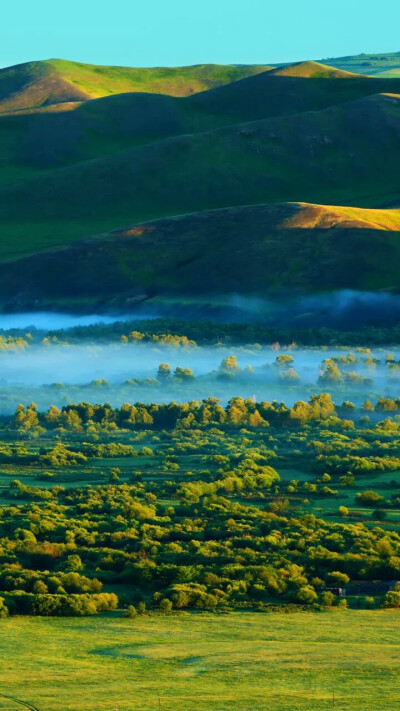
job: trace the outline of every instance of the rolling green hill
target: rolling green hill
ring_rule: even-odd
[[[52,110],[0,116],[0,181],[10,180],[10,170],[13,177],[25,177],[39,171],[96,158],[171,136],[208,131],[218,127],[272,117],[319,110],[356,99],[383,92],[400,93],[400,80],[389,81],[355,76],[310,62],[306,62],[249,77],[222,87],[185,98],[178,98],[159,94],[127,93],[89,101],[62,104],[62,111],[55,111],[53,104]]]
[[[55,249],[0,266],[0,301],[9,308],[28,308],[60,304],[64,307],[84,304],[97,308],[106,305],[124,307],[137,301],[155,300],[159,303],[172,298],[214,303],[229,302],[233,294],[251,297],[285,296],[341,289],[368,291],[384,289],[400,290],[399,262],[400,258],[400,210],[378,210],[312,205],[301,202],[230,208],[197,213],[129,226],[100,237]]]
[[[37,292],[32,276],[38,279],[40,299],[62,298],[116,299],[126,293],[176,292],[187,296],[205,291],[204,282],[216,294],[253,290],[259,294],[290,287],[284,264],[301,252],[301,239],[325,234],[333,213],[324,214],[324,204],[376,208],[400,205],[398,170],[400,158],[400,80],[368,77],[313,62],[302,62],[264,71],[266,67],[195,67],[172,70],[135,70],[79,65],[58,60],[22,65],[0,72],[0,95],[5,102],[35,100],[43,108],[5,112],[0,118],[0,218],[2,226],[0,261],[4,264],[1,290],[3,302],[23,294],[16,260],[31,255],[32,260],[23,270],[28,296]],[[66,260],[85,244],[104,244],[101,237],[125,225],[160,219],[157,230],[148,232],[139,260],[129,240],[127,254],[122,247],[116,251],[118,266],[106,272],[114,257],[93,267],[97,279],[92,283],[88,258],[84,272],[70,272],[68,289],[58,277],[61,266],[57,249],[64,246]],[[349,230],[373,241],[362,249],[369,254],[368,274],[359,275],[357,288],[398,288],[397,279],[381,256],[380,244],[382,232],[390,242],[399,229],[382,227],[397,218],[397,213],[354,214],[342,207],[340,235],[345,233],[345,214],[350,222]],[[249,216],[260,207],[263,234],[289,235],[290,252],[277,262],[266,287],[264,276],[254,280],[243,272],[245,253],[237,244],[232,253],[236,218],[240,226],[243,213],[233,211],[247,205],[246,218],[251,226],[242,228],[240,240],[254,242],[253,256],[248,261],[250,273],[258,259],[256,244],[260,235]],[[316,223],[276,230],[268,205],[294,203],[320,204],[321,215]],[[344,276],[356,275],[355,263],[341,271],[338,266],[317,285],[307,270],[301,267],[294,282],[300,290],[342,288]],[[191,224],[190,239],[176,236],[170,242],[162,220],[176,215],[190,216],[165,225]],[[222,84],[192,95],[176,97],[178,77],[193,89],[192,80]],[[214,239],[228,245],[226,255],[214,257]],[[197,286],[197,273],[191,273],[191,263],[201,272],[201,286]],[[104,238],[105,255],[116,237]],[[146,92],[137,91],[139,71]],[[211,257],[217,261],[219,276],[213,274]],[[310,211],[301,210],[301,220],[310,219]],[[237,252],[242,271],[231,261]],[[210,223],[212,231],[202,234],[202,226]],[[266,251],[261,260],[272,261],[273,255]],[[121,92],[95,99],[112,90]],[[163,93],[151,93],[162,85]],[[303,236],[292,243],[294,233]]]
[[[305,61],[281,66],[271,69],[271,75],[276,76],[283,76],[290,77],[334,79],[355,78],[358,74],[351,72],[342,70],[329,65],[313,61]]]
[[[186,98],[179,98],[159,94],[129,93],[88,101],[63,104],[61,111],[55,111],[53,104],[51,111],[27,112],[0,116],[0,183],[32,176],[52,169],[107,156],[168,137],[198,133],[250,121],[320,110],[383,92],[400,93],[400,80],[369,79],[340,73],[336,77],[336,71],[313,63],[301,63],[275,72],[270,71]]]
[[[185,96],[246,77],[270,69],[266,66],[250,65],[246,66],[234,65],[202,65],[172,68],[141,68],[98,66],[79,63],[58,59],[53,59],[18,65],[0,70],[0,112],[13,111],[57,103],[82,100],[129,92],[159,93],[174,96]]]
[[[400,121],[400,97],[390,95],[376,95],[319,111],[312,111],[226,127],[206,132],[176,136],[117,152],[95,160],[86,160],[27,179],[0,186],[0,214],[4,238],[0,246],[0,259],[10,259],[62,243],[95,235],[131,222],[228,206],[272,202],[301,201],[377,207],[399,197],[398,170],[400,155],[398,136]]]

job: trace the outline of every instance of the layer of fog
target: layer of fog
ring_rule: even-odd
[[[358,362],[351,364],[338,364],[342,374],[355,371],[369,380],[363,384],[348,384],[344,378],[339,385],[319,382],[322,360],[348,355],[348,349],[308,348],[284,348],[277,350],[270,347],[248,347],[171,348],[163,345],[145,344],[116,344],[103,345],[70,345],[28,346],[25,350],[2,352],[0,356],[0,411],[12,411],[18,403],[34,401],[42,408],[54,404],[60,406],[69,402],[108,402],[117,407],[124,402],[159,402],[197,400],[213,396],[220,398],[224,403],[233,396],[254,397],[258,400],[283,401],[290,405],[296,400],[307,399],[315,392],[332,392],[337,403],[349,399],[359,406],[366,398],[375,399],[384,394],[396,397],[400,394],[400,369],[387,367],[385,360],[388,351],[395,361],[400,361],[400,350],[374,349],[369,353],[353,351]],[[299,378],[287,377],[287,369],[277,367],[275,363],[277,356],[286,354],[293,358],[292,367]],[[222,359],[232,355],[236,356],[240,371],[221,373],[220,366]],[[176,367],[190,368],[196,378],[182,381],[172,375]],[[158,365],[168,363],[171,368],[171,376],[165,379],[157,379]],[[367,358],[376,358],[381,362],[372,370],[363,362]]]
[[[117,344],[62,346],[64,345],[32,346],[20,351],[3,352],[0,357],[0,384],[14,384],[39,385],[54,383],[75,384],[83,384],[98,379],[105,379],[112,384],[120,383],[128,379],[137,378],[155,378],[160,363],[168,363],[173,371],[176,367],[191,368],[196,376],[201,376],[218,369],[224,357],[232,355],[237,356],[239,368],[243,369],[249,366],[256,368],[273,364],[278,354],[289,354],[294,360],[293,367],[300,376],[310,382],[316,382],[319,372],[319,367],[323,359],[346,355],[347,350],[331,349],[282,349],[278,351],[266,346],[258,349],[228,346],[201,348],[170,348],[164,345],[156,346],[152,344]],[[258,374],[261,378],[270,380],[265,371]],[[385,351],[379,350],[379,356],[385,358]]]
[[[400,296],[386,292],[371,292],[346,289],[342,290],[303,296],[291,296],[281,295],[272,299],[249,298],[245,296],[235,295],[231,296],[231,306],[238,312],[255,321],[260,321],[268,325],[287,327],[326,327],[347,330],[355,330],[363,326],[382,324],[391,324],[397,321],[400,315]]]
[[[45,331],[59,329],[67,329],[76,326],[86,326],[101,323],[108,324],[113,323],[118,319],[114,316],[94,314],[86,315],[76,315],[53,312],[42,311],[41,312],[7,313],[0,314],[0,330],[25,329],[36,329]]]
[[[129,310],[110,308],[102,314],[72,314],[52,312],[33,312],[0,314],[0,331],[16,328],[35,328],[41,330],[66,329],[75,326],[84,326],[99,323],[109,324],[118,321],[141,320],[164,317],[188,320],[206,320],[224,322],[250,322],[265,326],[302,328],[317,327],[326,327],[342,330],[355,330],[361,327],[371,325],[389,325],[398,322],[400,315],[400,296],[386,292],[370,292],[345,289],[309,295],[304,295],[288,290],[267,298],[252,297],[234,294],[207,299],[200,296],[192,300],[178,297],[163,301],[162,299],[152,300],[129,306]]]

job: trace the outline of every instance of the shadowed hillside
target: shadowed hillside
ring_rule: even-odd
[[[400,157],[400,99],[396,96],[379,95],[322,110],[232,126],[204,133],[178,136],[112,154],[104,158],[83,162],[0,188],[0,213],[4,238],[1,245],[0,258],[8,259],[73,240],[92,236],[130,222],[242,204],[291,201],[378,206],[399,198],[398,169]]]
[[[235,124],[268,118],[319,110],[383,92],[400,94],[400,80],[371,79],[348,74],[311,62],[307,62],[259,74],[225,86],[185,98],[178,98],[159,94],[139,93],[126,93],[83,102],[68,102],[52,105],[48,110],[32,111],[0,116],[0,182],[32,176],[37,172],[101,157],[172,136],[197,133]]]
[[[189,105],[204,113],[214,116],[222,116],[230,118],[231,123],[318,110],[360,98],[380,93],[400,93],[400,80],[396,79],[390,80],[378,79],[355,75],[313,62],[303,62],[259,74],[192,97],[188,101]]]
[[[289,203],[223,209],[133,225],[100,237],[0,266],[0,298],[7,308],[36,308],[50,304],[103,306],[107,304],[122,308],[156,297],[158,301],[174,297],[193,300],[228,298],[232,295],[287,298],[291,295],[348,289],[370,291],[390,288],[397,292],[400,288],[398,266],[400,255],[400,210],[374,210]]]

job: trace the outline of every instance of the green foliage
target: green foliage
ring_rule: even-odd
[[[389,591],[385,596],[382,605],[385,608],[400,608],[400,592],[398,591]]]
[[[2,418],[4,440],[0,452],[8,481],[5,504],[0,510],[0,594],[11,614],[68,615],[91,615],[117,600],[104,598],[103,587],[121,595],[122,606],[133,605],[139,615],[194,609],[255,609],[266,611],[284,606],[338,607],[337,588],[345,587],[352,601],[352,588],[374,581],[378,607],[391,581],[399,577],[400,538],[394,527],[400,507],[396,474],[399,464],[400,428],[395,420],[361,422],[362,411],[347,402],[338,407],[326,392],[294,405],[233,397],[224,408],[216,398],[184,403],[125,404],[118,408],[83,403],[40,411],[19,406],[14,417]],[[29,411],[45,432],[42,443],[20,441],[19,418]],[[353,428],[344,428],[338,413],[353,417]],[[43,464],[52,466],[51,478],[43,477]],[[98,438],[95,443],[86,439],[94,426]],[[67,418],[78,425],[72,430],[63,426]],[[356,509],[349,507],[357,486]],[[377,512],[369,509],[385,512],[376,528]],[[237,362],[228,360],[235,370]]]

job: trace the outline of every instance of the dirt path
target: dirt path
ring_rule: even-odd
[[[10,696],[8,695],[0,694],[0,698],[5,698],[13,701],[19,705],[20,705],[26,708],[30,711],[39,711],[39,709],[31,704],[28,703],[15,697]]]

